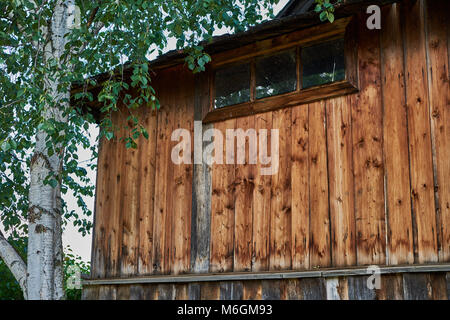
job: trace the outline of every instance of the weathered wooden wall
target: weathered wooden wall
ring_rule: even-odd
[[[171,141],[172,132],[179,127],[193,131],[194,105],[194,76],[191,72],[180,66],[158,73],[158,79],[153,85],[158,94],[162,108],[157,112],[145,107],[137,109],[140,120],[149,133],[148,141],[141,138],[138,150],[125,150],[125,144],[117,139],[110,141],[102,140],[99,154],[92,267],[92,278],[127,276],[142,274],[177,273],[189,270],[190,258],[192,185],[193,165],[175,165],[171,160],[171,149],[177,143]],[[127,111],[123,110],[113,115],[113,122],[120,126],[126,125]],[[124,136],[126,128],[121,130],[116,137]]]
[[[359,93],[265,113],[218,122],[208,125],[224,132],[228,128],[280,129],[280,171],[274,176],[260,176],[260,165],[174,165],[170,159],[172,147],[177,145],[169,139],[174,129],[183,128],[193,131],[194,119],[200,119],[209,103],[207,74],[194,75],[183,66],[158,71],[154,81],[162,106],[158,113],[142,107],[139,112],[150,135],[148,142],[143,142],[137,150],[125,150],[123,143],[102,141],[99,157],[91,279],[140,275],[243,271],[306,270],[321,267],[341,267],[373,264],[386,265],[450,262],[450,114],[448,28],[450,17],[448,0],[408,1],[383,8],[382,30],[367,30],[364,13],[359,16],[356,37],[359,72]],[[247,283],[242,297],[259,297],[265,294],[264,283]],[[223,290],[213,284],[201,286],[199,297],[211,291],[210,297],[220,297]],[[150,298],[160,290],[148,284],[148,290],[141,286],[122,290],[137,290]],[[173,297],[189,297],[187,286],[164,293]],[[291,289],[277,293],[282,298],[299,286],[296,281],[283,284]],[[390,293],[382,293],[382,297],[405,297],[401,288]],[[389,286],[409,281],[390,276]],[[114,120],[119,124],[125,116],[116,113]],[[100,297],[111,294],[106,286]]]
[[[278,174],[271,176],[261,176],[255,165],[213,165],[212,172],[211,254],[210,269],[215,272],[301,269],[376,264],[405,264],[449,261],[450,237],[448,226],[450,215],[449,198],[450,164],[448,156],[450,146],[448,49],[447,30],[449,15],[448,4],[443,1],[428,1],[429,5],[425,9],[423,1],[413,1],[383,8],[382,30],[367,30],[363,14],[359,18],[358,41],[359,93],[213,124],[215,128],[223,131],[229,128],[279,128],[280,144],[280,168]]]

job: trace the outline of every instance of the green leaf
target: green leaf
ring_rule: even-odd
[[[143,136],[147,139],[149,138],[149,135],[146,129],[144,128],[142,128],[141,131]]]
[[[110,131],[107,131],[105,134],[106,138],[109,140],[110,140],[114,137],[114,133]]]
[[[4,141],[1,146],[1,149],[5,152],[9,150],[11,146],[10,145],[8,141]]]
[[[333,23],[335,19],[334,14],[330,13],[328,15],[328,19],[330,23]]]

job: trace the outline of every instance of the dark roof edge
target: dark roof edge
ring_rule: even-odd
[[[201,43],[207,53],[212,54],[237,48],[251,43],[309,27],[323,23],[319,20],[317,12],[307,12],[305,13],[278,18],[264,22],[247,30],[247,31],[235,34],[227,34],[214,37],[207,43]],[[399,0],[346,0],[345,3],[341,4],[336,7],[335,16],[337,19],[352,15],[359,12],[361,8],[374,4],[381,6],[401,1]],[[173,66],[184,62],[186,54],[183,50],[172,50],[149,62],[151,69],[160,69]],[[109,72],[92,77],[99,85],[111,76]],[[72,92],[78,92],[81,86],[74,86]],[[126,63],[124,69],[124,74],[129,68],[130,63]]]

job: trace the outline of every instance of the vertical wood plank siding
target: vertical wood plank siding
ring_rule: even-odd
[[[432,154],[428,84],[425,25],[424,16],[424,1],[406,1],[404,7],[405,51],[406,87],[406,100],[408,121],[411,180],[412,210],[415,224],[416,249],[416,258],[419,263],[437,261],[437,250],[436,219]]]
[[[448,38],[449,2],[445,0],[401,2],[382,8],[382,30],[366,29],[366,14],[360,14],[353,25],[352,40],[357,47],[359,93],[215,123],[198,128],[220,130],[224,141],[203,142],[203,148],[215,148],[216,155],[223,153],[224,164],[201,165],[188,164],[176,165],[171,160],[172,148],[181,141],[171,141],[172,130],[184,128],[191,133],[191,152],[194,147],[194,120],[202,120],[209,105],[209,73],[194,75],[182,65],[157,71],[152,80],[162,106],[158,111],[143,107],[138,112],[149,134],[149,140],[140,139],[138,150],[126,150],[122,141],[102,139],[99,152],[91,278],[145,275],[245,271],[294,270],[376,264],[391,265],[450,261],[450,100],[448,58]],[[384,291],[368,292],[363,278],[301,279],[217,283],[206,286],[194,283],[155,287],[150,291],[144,287],[88,289],[85,297],[142,297],[162,299],[211,297],[217,299],[243,297],[247,299],[282,298],[306,299],[325,298],[409,299],[424,298],[442,299],[447,286],[444,275],[383,275]],[[249,144],[227,139],[226,129],[256,129],[256,138],[260,137],[262,128],[268,130],[268,148],[270,156],[271,129],[279,129],[279,171],[273,175],[261,175],[261,169],[267,165],[249,163]],[[227,147],[233,145],[233,156],[245,149],[247,156],[243,164],[227,164]],[[112,114],[112,122],[117,125],[126,125],[127,110]],[[428,286],[437,287],[436,292],[424,290]],[[117,136],[127,133],[122,129]]]
[[[385,222],[384,185],[382,111],[381,97],[380,46],[379,36],[380,30],[369,30],[365,24],[365,15],[359,15],[358,56],[360,92],[350,104],[352,121],[353,159],[356,231],[357,237],[357,265],[374,264],[385,264]],[[381,32],[387,30],[382,28]]]
[[[410,176],[408,150],[408,133],[405,94],[404,50],[402,36],[399,5],[395,4],[384,8],[385,28],[392,32],[381,32],[382,63],[382,81],[383,101],[384,157],[387,213],[387,226],[388,264],[414,263],[414,258],[412,223],[410,193]]]

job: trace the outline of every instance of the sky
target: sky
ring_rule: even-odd
[[[70,247],[75,254],[80,256],[85,262],[89,262],[91,258],[92,233],[83,237],[70,222],[66,227],[63,234],[63,243],[64,247],[70,246]],[[69,192],[63,197],[66,202],[68,207],[68,211],[74,210],[80,212],[78,208],[76,199]],[[80,162],[90,159],[92,155],[89,150],[84,149],[80,146],[78,154]],[[95,141],[98,134],[98,127],[93,125],[92,124],[89,130],[91,137],[91,144],[95,144]],[[290,0],[282,0],[274,7],[274,13],[277,14],[285,5]],[[94,197],[85,197],[84,199],[88,207],[94,212]],[[175,39],[170,39],[167,46],[164,51],[165,52],[172,50],[176,48],[176,43]],[[96,171],[90,170],[89,168],[85,168],[91,181],[96,181]],[[226,34],[226,30],[219,30],[214,33],[214,35]],[[152,56],[148,57],[152,59],[156,58],[157,54],[156,51]],[[93,217],[91,215],[91,222]]]

